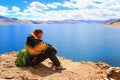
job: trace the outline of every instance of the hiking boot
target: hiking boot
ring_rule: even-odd
[[[64,68],[64,67],[60,65],[61,66],[55,67],[55,70],[65,70],[67,68]]]

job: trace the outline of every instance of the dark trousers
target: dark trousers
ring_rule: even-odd
[[[38,64],[48,58],[52,61],[55,66],[60,66],[60,62],[57,57],[56,54],[56,49],[54,47],[50,46],[49,46],[44,53],[40,53],[39,55],[35,56],[30,56],[30,61],[32,62],[31,65],[35,65]]]

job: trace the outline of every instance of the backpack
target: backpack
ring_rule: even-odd
[[[16,61],[15,62],[16,65],[19,66],[26,66],[27,62],[31,59],[30,58],[28,51],[25,49],[23,49],[19,51],[17,57]]]

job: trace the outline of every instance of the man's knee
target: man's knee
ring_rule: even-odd
[[[50,46],[49,46],[46,51],[46,52],[51,53],[52,53],[56,54],[57,52],[57,51],[54,47]]]

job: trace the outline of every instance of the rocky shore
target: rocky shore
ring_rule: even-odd
[[[62,71],[55,71],[53,67],[51,67],[51,61],[48,59],[36,66],[34,66],[32,70],[26,67],[16,67],[14,63],[15,63],[16,55],[17,57],[17,52],[8,52],[10,53],[1,54],[0,57],[0,80],[120,80],[120,67],[113,67],[103,62],[93,63],[95,62],[85,62],[83,61],[79,62],[75,62],[71,60],[67,59],[63,57],[58,57],[62,63],[67,69]]]

